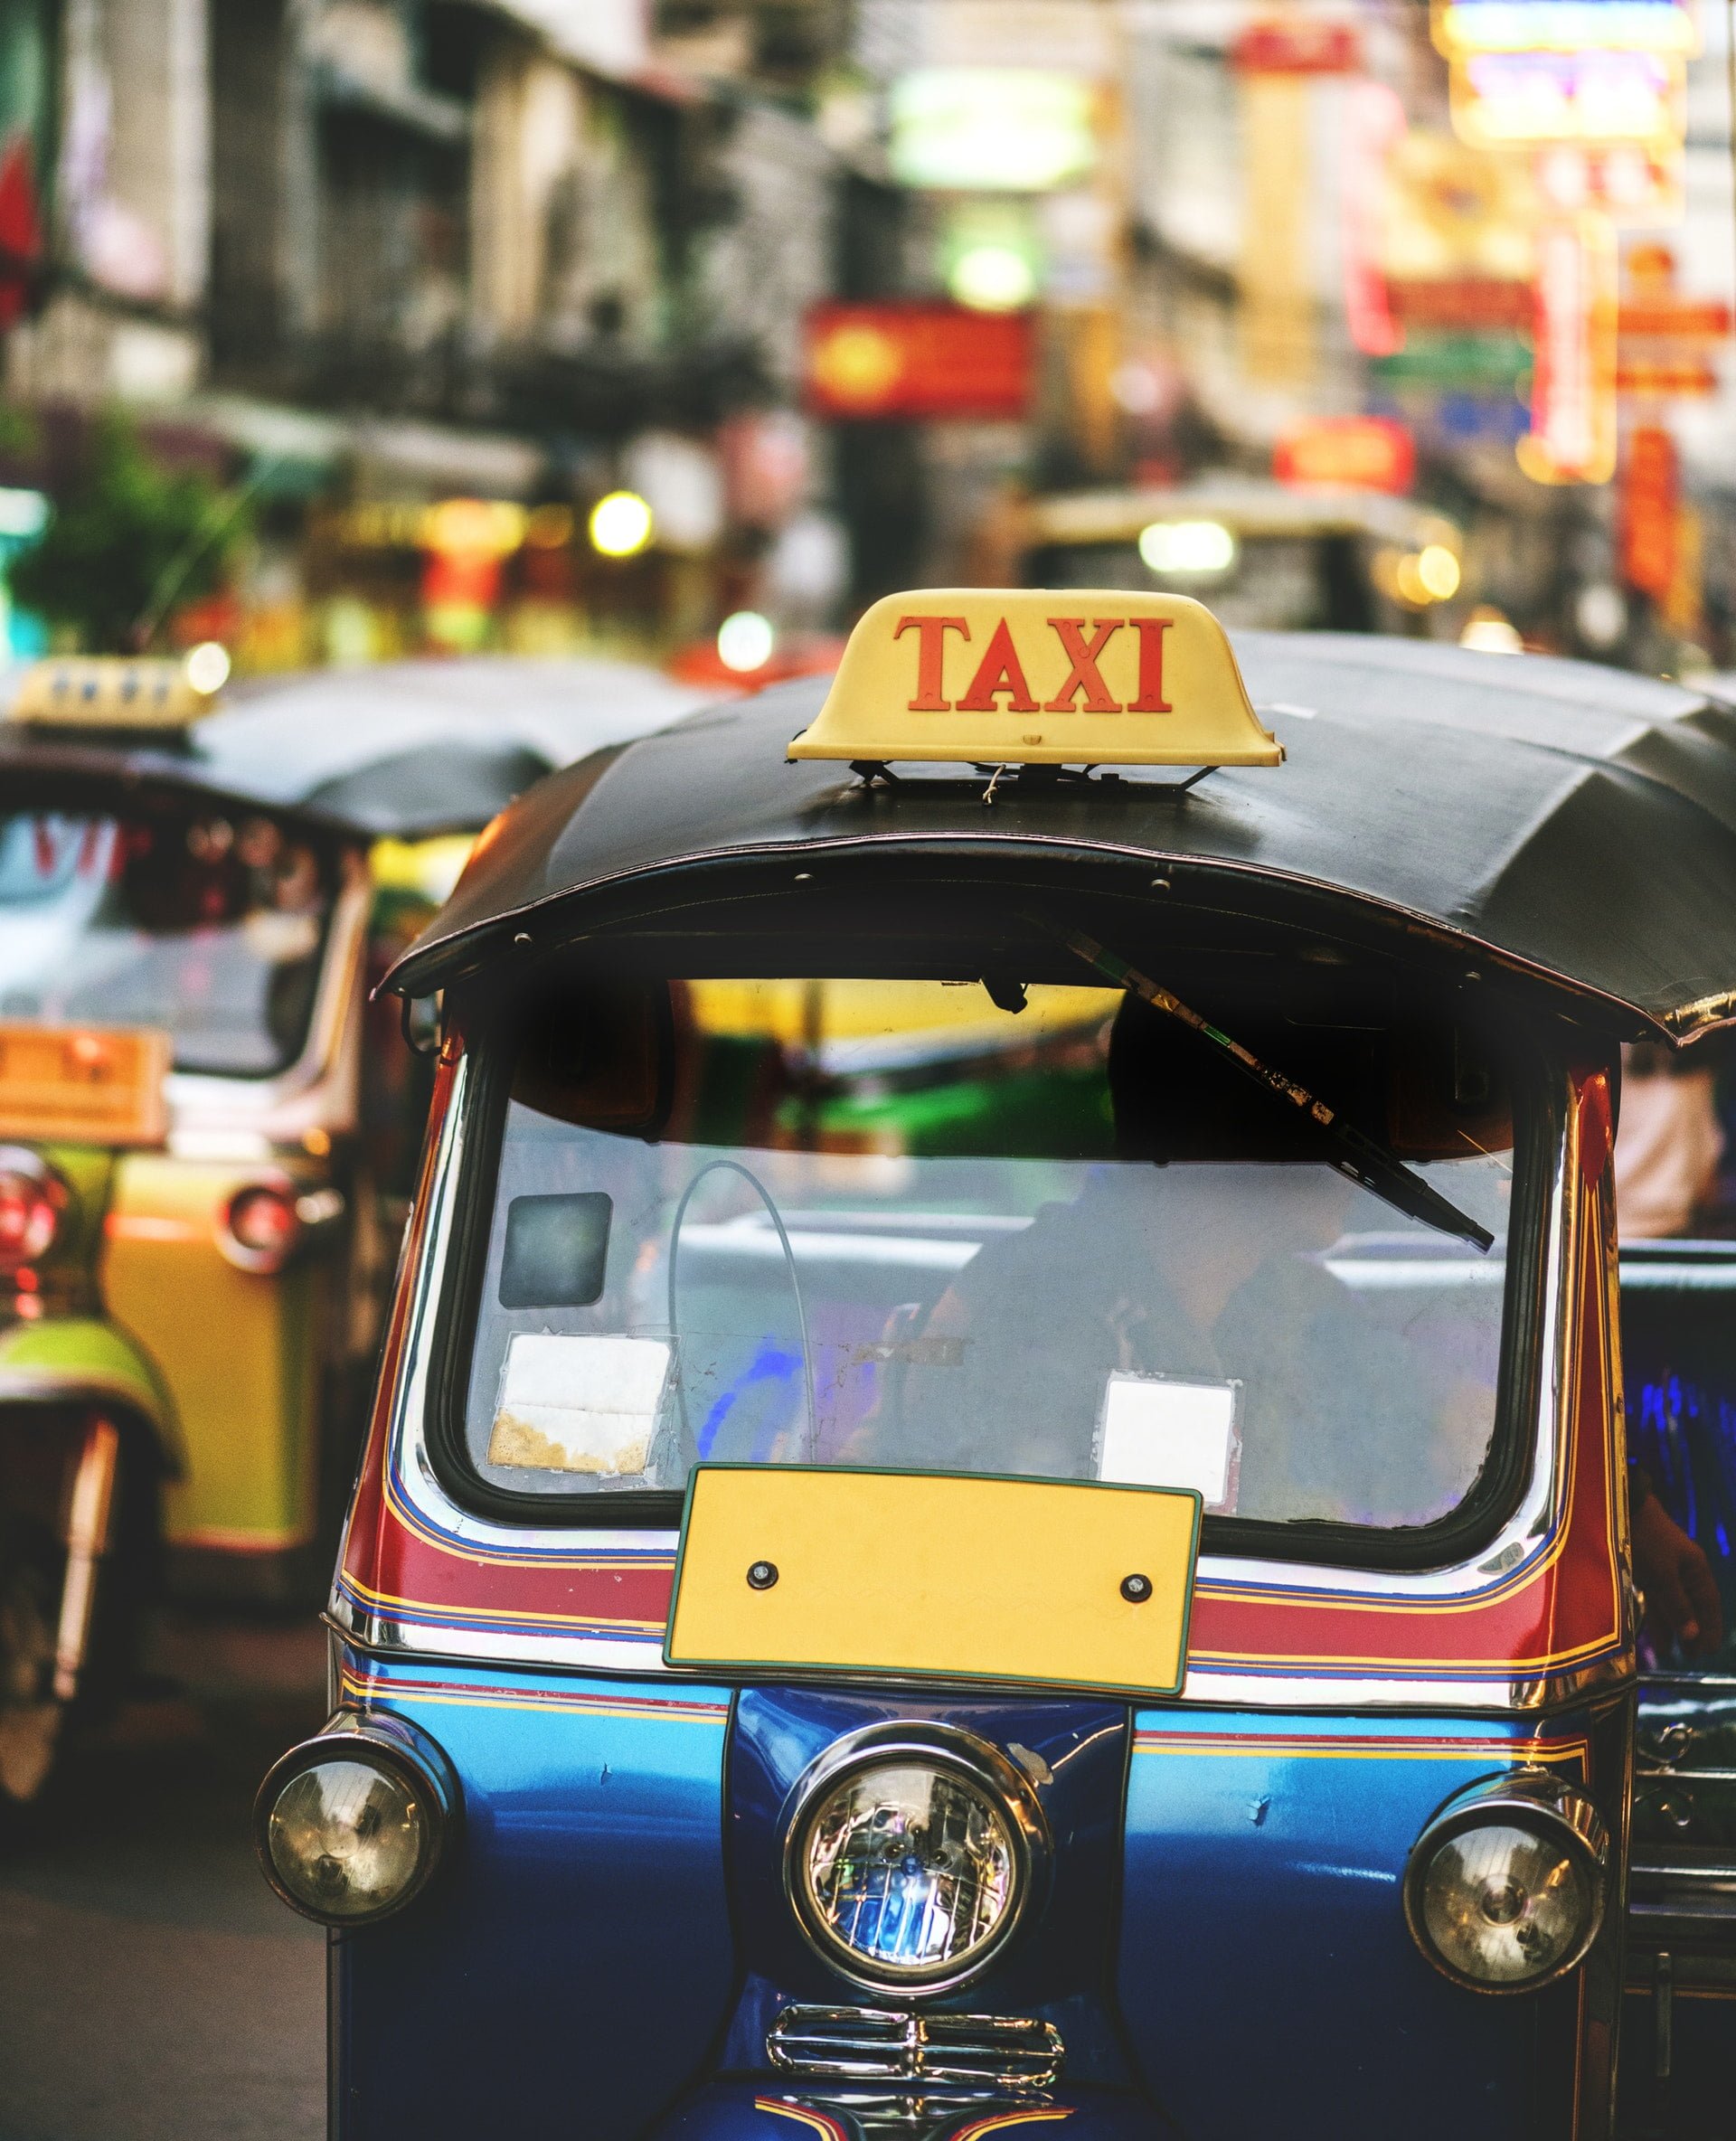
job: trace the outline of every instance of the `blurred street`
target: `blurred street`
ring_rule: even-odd
[[[73,1751],[54,1790],[0,1847],[0,2141],[309,2141],[324,2132],[324,1934],[280,1906],[259,1877],[248,1818],[259,1776],[288,1740],[319,1722],[325,1646],[316,1627],[237,1620],[200,1627],[172,1623],[153,1662],[182,1689],[131,1706],[108,1740]]]
[[[0,2141],[313,2141],[327,2133],[326,1933],[340,1925],[342,2141],[618,2141],[810,2128],[935,2141],[1076,2114],[1069,2136],[1354,2141],[1736,2134],[1736,0],[0,0]],[[909,1597],[961,1647],[866,1648],[813,1614],[794,1649],[676,1642],[699,1465],[1188,1495],[1165,1558],[1120,1560],[1077,1615],[1092,1645],[1171,1616],[1134,1663],[993,1650],[1005,1621],[1069,1621],[1029,1573],[1014,1615],[903,1570],[844,1582],[845,1515],[827,1531],[827,1579],[875,1635]],[[837,1721],[882,1679],[968,1721],[854,1800],[891,1743]],[[736,1604],[797,1618],[795,1555],[755,1533]],[[832,2114],[741,2096],[807,2078],[903,2089]],[[1204,1751],[1265,1784],[1175,1784]],[[1456,1872],[1460,1816],[1509,1855]],[[892,1512],[870,1542],[953,1542]],[[1503,1763],[1525,1778],[1497,1823],[1484,1787]]]

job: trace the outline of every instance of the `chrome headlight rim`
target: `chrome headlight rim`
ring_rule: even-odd
[[[1423,1957],[1452,1983],[1470,1992],[1495,1997],[1524,1996],[1558,1982],[1583,1963],[1603,1929],[1609,1904],[1610,1844],[1608,1828],[1584,1792],[1542,1767],[1526,1767],[1484,1782],[1454,1797],[1425,1827],[1409,1854],[1401,1889],[1406,1923]],[[1427,1932],[1422,1890],[1437,1853],[1444,1844],[1477,1827],[1513,1826],[1546,1838],[1580,1862],[1588,1878],[1592,1905],[1580,1939],[1548,1968],[1523,1979],[1499,1983],[1466,1973],[1441,1955]]]
[[[289,1748],[268,1770],[255,1796],[252,1818],[254,1847],[264,1878],[278,1899],[300,1916],[333,1930],[348,1930],[379,1924],[405,1910],[422,1893],[451,1854],[458,1819],[460,1797],[448,1765],[425,1736],[401,1720],[339,1711],[316,1733]],[[270,1819],[285,1790],[300,1776],[326,1762],[354,1760],[378,1768],[412,1793],[428,1808],[415,1871],[402,1890],[389,1901],[372,1910],[338,1916],[317,1910],[296,1894],[279,1875],[270,1848]]]
[[[803,1773],[788,1799],[782,1867],[783,1891],[803,1940],[827,1970],[868,1995],[902,2004],[938,1998],[979,1978],[1004,1957],[1023,1926],[1031,1919],[1047,1889],[1052,1854],[1050,1830],[1029,1778],[997,1748],[958,1727],[907,1721],[870,1725],[834,1741]],[[921,1969],[876,1970],[830,1930],[819,1915],[807,1876],[807,1841],[813,1820],[835,1790],[860,1772],[900,1761],[923,1763],[950,1771],[985,1797],[1005,1822],[1013,1847],[1013,1891],[994,1931],[966,1957]]]

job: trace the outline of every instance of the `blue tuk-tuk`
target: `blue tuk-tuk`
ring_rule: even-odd
[[[1663,1248],[1635,1264],[1646,1325],[1646,1441],[1624,1395],[1611,1158],[1624,1039],[1685,1045],[1736,1016],[1736,769],[1731,715],[1680,687],[1578,666],[1371,639],[1224,634],[1199,604],[1164,595],[922,590],[869,610],[833,683],[797,682],[581,762],[514,804],[389,986],[441,1006],[437,1093],[372,1429],[331,1601],[333,1717],[265,1779],[257,1831],[268,1878],[331,1933],[332,2131],[349,2141],[512,2129],[603,2137],[975,2136],[1050,2124],[1088,2137],[1701,2136],[1727,2125],[1736,1946],[1735,1716],[1707,1557],[1722,1563],[1722,1251]],[[1698,1504],[1664,1459],[1689,1437]]]

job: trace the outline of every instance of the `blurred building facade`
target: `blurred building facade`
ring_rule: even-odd
[[[802,318],[830,289],[839,167],[807,116],[809,88],[842,35],[841,13],[825,6],[657,9],[645,0],[19,0],[0,5],[0,116],[10,116],[28,211],[9,228],[0,180],[0,293],[13,482],[54,483],[85,418],[116,401],[132,409],[160,451],[202,460],[249,492],[255,527],[241,652],[258,662],[391,653],[425,640],[564,645],[604,637],[659,648],[714,627],[783,526],[807,510],[818,474],[797,401]],[[646,495],[652,534],[635,557],[605,559],[583,537],[595,499],[622,486]],[[506,507],[491,516],[434,510],[455,502]]]
[[[83,418],[117,400],[161,443],[247,493],[253,528],[238,618],[212,619],[252,662],[389,653],[416,644],[559,646],[599,637],[666,653],[747,607],[800,634],[895,585],[1017,577],[1032,498],[1215,479],[1368,482],[1414,495],[1463,530],[1462,574],[1450,598],[1423,598],[1376,557],[1402,623],[1455,632],[1489,608],[1530,642],[1655,668],[1736,661],[1736,387],[1725,357],[1733,246],[1724,8],[1679,6],[1695,38],[1681,99],[1653,207],[1606,221],[1625,319],[1701,317],[1697,341],[1637,341],[1607,382],[1609,466],[1559,483],[1524,458],[1535,408],[1541,232],[1572,218],[1541,201],[1538,155],[1467,142],[1435,8],[1364,0],[0,0],[0,318],[10,422],[0,478],[53,490]],[[622,488],[646,501],[650,534],[627,555],[604,557],[584,534],[595,501]]]

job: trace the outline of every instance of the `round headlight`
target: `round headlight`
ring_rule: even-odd
[[[424,1885],[440,1857],[449,1815],[449,1796],[435,1773],[405,1747],[347,1716],[283,1758],[268,1775],[256,1802],[256,1840],[267,1878],[282,1899],[305,1915],[329,1925],[357,1925],[381,1919],[403,1907]]]
[[[1479,1991],[1530,1991],[1560,1976],[1581,1960],[1599,1930],[1606,1900],[1609,1838],[1595,1811],[1580,1795],[1543,1771],[1521,1771],[1454,1804],[1429,1827],[1413,1849],[1406,1875],[1405,1908],[1413,1935],[1430,1961],[1455,1981]]]
[[[858,1984],[940,1992],[979,1973],[1010,1939],[1029,1897],[1041,1818],[1016,1774],[994,1754],[960,1737],[958,1748],[906,1744],[825,1760],[810,1782],[791,1830],[786,1877],[797,1914],[812,1944],[832,1967]]]
[[[70,1200],[66,1184],[58,1174],[27,1147],[0,1146],[0,1271],[12,1272],[39,1261],[53,1244]]]

